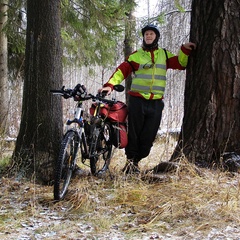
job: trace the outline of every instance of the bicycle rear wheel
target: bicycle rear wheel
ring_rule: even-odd
[[[80,140],[78,135],[77,132],[72,131],[68,131],[65,135],[61,143],[61,147],[59,155],[57,162],[55,171],[54,192],[54,198],[55,200],[59,200],[63,199],[67,192],[68,186],[69,186],[72,175],[73,170],[75,169],[76,161],[76,157]]]
[[[93,175],[97,175],[101,173],[106,172],[110,163],[111,158],[112,154],[111,130],[111,126],[109,122],[105,122],[98,133],[93,135],[93,143],[96,143],[94,149],[92,149],[92,156],[90,159],[90,164],[91,172]]]

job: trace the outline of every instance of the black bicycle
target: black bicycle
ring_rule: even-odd
[[[69,127],[64,136],[61,142],[61,146],[59,156],[56,163],[54,185],[54,199],[59,200],[63,199],[67,192],[73,172],[76,167],[76,163],[77,155],[81,154],[80,159],[83,164],[89,166],[92,174],[96,176],[104,174],[108,169],[111,159],[113,146],[112,135],[113,127],[111,122],[101,114],[101,110],[105,105],[112,106],[118,102],[114,99],[110,100],[105,98],[106,92],[99,93],[95,95],[87,94],[85,87],[79,84],[73,89],[65,89],[65,86],[60,90],[50,90],[53,94],[60,95],[66,99],[73,98],[76,102],[75,111],[73,119],[68,119],[66,125]],[[90,120],[84,119],[83,101],[92,100],[94,104],[94,111],[91,116]],[[124,86],[118,85],[113,89],[120,92],[124,90]]]

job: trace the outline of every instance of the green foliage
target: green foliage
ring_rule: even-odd
[[[62,29],[61,34],[63,42],[64,55],[63,60],[65,65],[73,64],[86,65],[102,65],[103,67],[111,65],[113,63],[115,56],[115,51],[119,43],[118,38],[123,39],[124,27],[124,20],[131,9],[133,9],[135,5],[135,1],[123,0],[61,0],[62,8]],[[18,0],[9,0],[8,23],[5,29],[8,37],[9,65],[9,69],[14,79],[16,74],[23,73],[23,67],[25,51],[26,17],[26,1]]]
[[[185,12],[185,11],[184,7],[181,6],[183,5],[181,5],[179,0],[174,0],[175,5],[177,9],[181,12]]]
[[[157,19],[159,23],[160,24],[164,24],[165,22],[165,12],[161,12],[157,17]]]
[[[4,156],[6,157],[2,157],[0,160],[0,175],[4,174],[9,165],[11,160],[11,156]]]
[[[69,1],[63,0],[62,3],[63,14],[62,18],[63,22],[63,38],[65,51],[65,59],[68,59],[80,65],[101,64],[103,66],[107,66],[112,64],[115,56],[115,51],[118,44],[118,38],[123,35],[124,27],[124,20],[126,15],[133,5],[134,1],[104,0],[81,0]]]
[[[25,1],[17,0],[9,0],[9,2],[8,7],[9,5],[8,14],[8,19],[7,24],[4,30],[5,30],[8,38],[8,67],[11,74],[12,78],[16,78],[16,74],[20,74],[23,70],[23,66],[25,51],[25,44],[26,24],[26,20]]]

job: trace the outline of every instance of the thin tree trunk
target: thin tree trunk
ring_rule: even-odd
[[[8,47],[7,41],[7,37],[3,29],[7,21],[7,8],[8,10],[7,4],[7,0],[6,1],[2,0],[0,3],[0,136],[8,134],[8,106],[9,102],[8,87],[8,62],[7,45]]]
[[[133,45],[135,41],[135,20],[133,15],[134,7],[134,3],[132,3],[132,8],[127,15],[127,18],[125,22],[125,30],[124,49],[124,55],[125,59],[132,53],[133,49]],[[125,82],[126,104],[127,103],[128,105],[128,99],[129,97],[128,92],[130,89],[132,81],[132,76],[128,76],[128,77]]]

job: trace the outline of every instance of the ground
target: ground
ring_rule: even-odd
[[[65,199],[59,202],[53,202],[53,186],[42,186],[35,183],[14,178],[0,178],[0,239],[28,240],[41,239],[51,240],[62,239],[108,239],[115,240],[134,239],[179,239],[184,240],[200,239],[223,239],[240,240],[240,185],[238,173],[230,173],[207,169],[199,169],[182,159],[176,172],[160,174],[156,177],[150,173],[148,177],[138,176],[123,176],[121,169],[125,162],[123,150],[116,150],[111,167],[112,179],[108,176],[103,180],[89,175],[77,176],[73,179],[68,193]],[[165,160],[168,154],[160,155],[160,144],[155,144],[151,155],[142,161],[140,166],[142,170],[150,168],[160,161]]]

